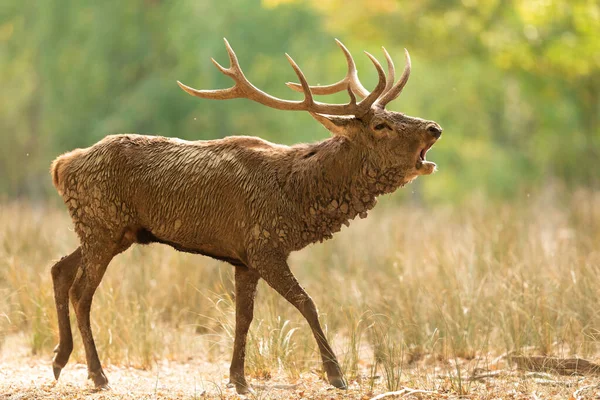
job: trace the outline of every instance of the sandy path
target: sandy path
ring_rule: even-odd
[[[108,366],[104,369],[111,383],[111,390],[95,391],[90,381],[86,379],[88,373],[84,364],[68,364],[61,374],[60,380],[56,382],[52,374],[50,361],[45,359],[20,357],[13,362],[0,362],[0,399],[20,400],[25,399],[192,399],[196,398],[207,399],[217,398],[221,399],[240,398],[233,388],[228,388],[228,365],[197,362],[186,363],[160,362],[151,370],[142,370],[128,367]],[[259,399],[273,399],[330,398],[361,399],[370,397],[355,383],[345,392],[333,388],[318,378],[315,374],[306,373],[296,382],[290,382],[276,377],[266,382],[249,380],[255,389],[255,394],[247,397]]]

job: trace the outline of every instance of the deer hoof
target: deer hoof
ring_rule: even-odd
[[[346,390],[347,388],[347,383],[345,379],[342,377],[339,376],[335,377],[328,377],[329,383],[333,386],[337,388]]]
[[[236,388],[236,392],[241,395],[248,394],[253,394],[254,392],[251,388],[244,379],[244,380],[230,380],[230,381],[227,385],[228,388],[232,388],[234,387]]]
[[[67,363],[69,359],[72,350],[72,346],[68,346],[62,347],[58,345],[54,348],[53,369],[54,374],[56,381],[59,378],[61,371]]]
[[[237,386],[236,384],[236,392],[241,395],[252,394],[254,394],[254,390],[247,385],[238,384]]]
[[[55,379],[56,380],[58,380],[60,376],[62,369],[63,368],[59,366],[54,363],[53,364],[53,371]]]
[[[66,364],[69,356],[65,357],[60,355],[60,351],[57,346],[57,349],[55,349],[56,355],[54,356],[52,366],[55,379],[58,380],[62,370]]]
[[[89,371],[88,374],[88,378],[92,380],[97,390],[106,390],[111,388],[108,384],[108,380],[106,376],[101,369],[100,371],[94,372]]]
[[[107,383],[105,384],[100,386],[96,386],[94,390],[95,392],[106,391],[111,389],[111,386]]]

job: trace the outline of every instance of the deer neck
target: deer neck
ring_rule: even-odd
[[[399,169],[389,168],[383,171],[371,161],[368,152],[345,137],[336,136],[321,142],[296,147],[295,159],[286,186],[289,194],[294,200],[299,228],[299,249],[311,243],[328,239],[357,216],[365,219],[368,211],[375,206],[377,196],[394,191],[405,183],[404,176]]]

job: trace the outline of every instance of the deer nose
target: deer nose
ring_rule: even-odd
[[[427,131],[433,136],[437,139],[441,136],[442,132],[442,128],[436,123],[432,123],[427,126]]]

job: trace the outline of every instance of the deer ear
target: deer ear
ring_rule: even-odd
[[[334,135],[343,135],[348,133],[347,126],[352,118],[352,117],[333,116],[321,114],[310,112],[310,114],[313,118],[319,122],[328,130]]]

